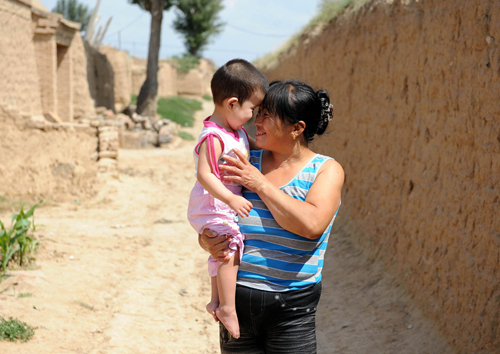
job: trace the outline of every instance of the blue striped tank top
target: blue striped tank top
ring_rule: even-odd
[[[269,210],[256,193],[243,189],[243,196],[254,205],[248,217],[239,219],[240,230],[245,236],[245,247],[238,274],[238,284],[260,290],[280,292],[305,288],[320,282],[324,258],[332,225],[338,211],[338,209],[322,236],[315,240],[308,239],[288,231],[279,226]],[[310,188],[314,181],[319,170],[324,162],[332,158],[318,154],[287,184],[280,188],[283,192],[296,199],[304,201]],[[250,162],[261,171],[262,150],[250,152]]]

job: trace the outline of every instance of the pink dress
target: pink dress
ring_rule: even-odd
[[[225,234],[234,236],[229,246],[231,256],[239,249],[240,260],[243,253],[243,244],[244,236],[240,231],[237,222],[238,218],[237,213],[230,208],[227,204],[215,198],[197,181],[191,192],[188,209],[188,220],[193,227],[198,233],[202,233],[205,228],[211,229],[219,234]],[[197,169],[199,157],[199,147],[202,142],[206,140],[208,149],[211,166],[215,174],[233,194],[241,196],[242,186],[237,184],[224,182],[217,166],[226,163],[221,157],[217,162],[213,145],[213,139],[216,138],[220,140],[222,147],[222,155],[236,156],[232,151],[235,147],[248,157],[249,151],[249,147],[248,136],[245,130],[241,129],[235,132],[229,132],[211,121],[209,116],[204,122],[204,127],[201,133],[193,154],[195,162],[195,168]],[[210,256],[208,260],[208,270],[211,277],[216,276],[219,267],[221,263]]]

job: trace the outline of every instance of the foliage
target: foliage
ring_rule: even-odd
[[[183,34],[185,39],[184,43],[189,54],[199,57],[204,48],[208,45],[210,40],[214,35],[219,34],[222,30],[224,23],[220,21],[219,14],[223,7],[222,0],[177,0],[176,5],[176,18],[174,21],[174,26],[175,30]]]
[[[137,100],[138,96],[134,94],[131,94],[131,103],[129,104],[134,105],[138,104],[137,103]]]
[[[130,3],[139,5],[142,9],[151,12],[151,1],[153,0],[129,0]],[[163,8],[166,12],[167,11],[175,4],[175,0],[161,0],[159,1],[163,1]]]
[[[179,137],[185,140],[190,141],[194,141],[195,139],[192,135],[184,131],[180,131],[178,134]]]
[[[158,101],[158,112],[161,116],[177,123],[184,127],[192,127],[194,123],[194,112],[201,109],[202,105],[200,101],[176,96],[166,98],[161,97]]]
[[[317,14],[297,33],[292,36],[281,48],[258,59],[254,63],[258,68],[263,69],[271,67],[277,64],[280,55],[287,52],[291,49],[297,47],[303,37],[322,29],[322,26],[330,22],[342,14],[349,13],[354,13],[360,9],[365,4],[372,0],[322,0],[318,6]]]
[[[202,96],[203,99],[207,101],[212,101],[212,96],[211,96],[207,94],[206,94]]]
[[[189,54],[186,54],[181,57],[177,56],[173,56],[172,60],[175,66],[177,66],[177,72],[180,73],[186,73],[195,68],[199,62],[199,57],[194,56]]]
[[[19,340],[23,342],[27,342],[33,337],[34,333],[34,328],[19,320],[11,317],[8,321],[1,317],[0,318],[0,339],[9,341],[13,342]]]
[[[52,10],[52,12],[58,13],[62,14],[65,19],[81,23],[80,31],[83,32],[87,29],[88,23],[90,19],[91,13],[87,5],[81,3],[77,0],[57,0],[56,6]]]
[[[34,221],[34,211],[39,206],[42,201],[34,205],[28,212],[24,213],[24,208],[22,205],[19,213],[12,216],[11,227],[8,231],[0,220],[0,271],[5,271],[9,262],[16,261],[21,266],[26,264],[30,261],[34,260],[34,258],[28,255],[35,253],[39,245],[39,241],[34,239],[31,235],[28,234],[30,227],[34,232],[36,228]],[[32,222],[28,219],[32,217]]]

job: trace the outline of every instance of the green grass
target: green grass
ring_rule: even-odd
[[[354,13],[358,10],[365,4],[372,0],[322,0],[318,7],[318,12],[299,32],[293,35],[290,39],[286,41],[284,45],[274,52],[268,54],[254,61],[254,65],[263,70],[274,67],[278,63],[280,55],[296,47],[300,44],[302,38],[305,36],[320,32],[323,26],[327,24],[340,15],[347,12]]]
[[[138,95],[132,94],[131,95],[131,103],[129,104],[133,105],[137,105],[137,101]]]
[[[212,101],[212,96],[211,96],[207,94],[206,94],[202,96],[203,99],[207,101]]]
[[[190,141],[194,141],[195,139],[192,135],[186,132],[182,131],[181,130],[178,134],[179,137],[185,140]]]
[[[198,110],[202,110],[202,104],[200,101],[177,96],[173,96],[166,98],[159,98],[158,102],[158,106],[157,110],[158,114],[165,118],[177,123],[184,127],[192,127],[194,123],[194,113]]]
[[[33,337],[34,333],[34,328],[23,322],[18,320],[11,317],[8,321],[1,317],[0,318],[0,339],[9,341],[13,342],[19,340],[23,342],[27,342]]]

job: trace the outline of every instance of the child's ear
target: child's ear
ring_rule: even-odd
[[[226,103],[226,107],[230,110],[232,110],[233,109],[235,104],[238,103],[238,98],[234,97],[232,97],[228,99]]]

